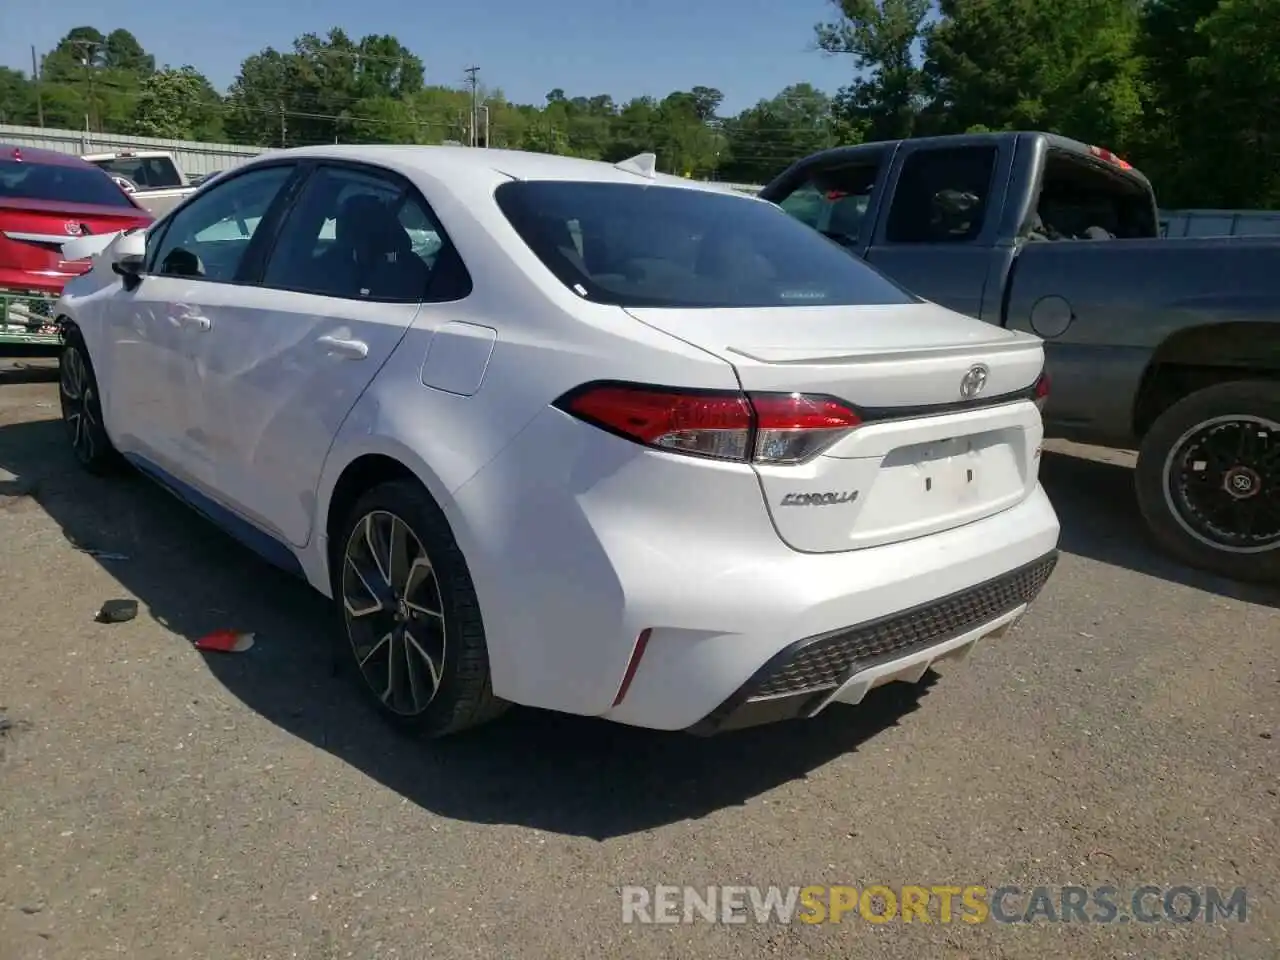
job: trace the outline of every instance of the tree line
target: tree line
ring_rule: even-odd
[[[1237,208],[1280,207],[1280,0],[936,0],[831,0],[831,17],[813,29],[817,48],[849,62],[851,83],[831,95],[801,81],[734,115],[722,115],[723,93],[710,85],[619,102],[609,95],[574,96],[552,89],[541,104],[512,104],[497,87],[478,90],[489,145],[614,160],[653,150],[664,172],[741,182],[764,183],[792,160],[822,148],[879,139],[991,130],[1040,129],[1107,147],[1126,157],[1154,180],[1163,205]],[[0,122],[273,147],[339,142],[415,143],[470,142],[471,90],[426,84],[422,60],[392,35],[350,36],[340,29],[298,37],[290,50],[265,49],[246,58],[228,91],[220,93],[194,66],[160,67],[129,31],[76,27],[42,58],[38,81],[18,70],[0,67]]]

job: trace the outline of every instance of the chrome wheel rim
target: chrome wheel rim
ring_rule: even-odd
[[[87,462],[92,460],[96,450],[94,433],[98,423],[94,409],[94,393],[83,358],[79,350],[73,347],[66,350],[63,355],[60,372],[60,389],[62,400],[64,421],[74,453],[81,460]]]
[[[1258,553],[1280,547],[1280,423],[1263,417],[1232,415],[1207,420],[1186,431],[1172,447],[1163,469],[1163,489],[1167,507],[1180,526],[1191,536],[1216,550],[1240,554]]]
[[[385,707],[400,716],[416,716],[426,710],[439,691],[446,649],[446,627],[439,583],[426,549],[411,528],[399,517],[387,511],[371,511],[356,524],[344,548],[341,588],[347,634],[362,677]]]

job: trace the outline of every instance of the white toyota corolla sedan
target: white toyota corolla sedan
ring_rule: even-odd
[[[260,554],[333,599],[352,673],[390,720],[433,736],[488,720],[512,702],[653,728],[709,732],[815,713],[890,680],[918,680],[935,661],[965,654],[979,638],[1005,634],[1046,582],[1055,564],[1059,522],[1038,481],[1044,382],[1042,342],[924,303],[770,203],[654,172],[651,154],[618,165],[520,152],[441,147],[337,146],[273,152],[219,177],[150,229],[96,241],[95,269],[69,285],[58,307],[66,340],[61,366],[62,413],[76,458],[94,472],[126,460]]]

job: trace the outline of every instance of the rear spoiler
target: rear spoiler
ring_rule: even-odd
[[[61,253],[64,260],[69,261],[76,261],[95,257],[103,252],[119,237],[126,231],[115,231],[110,233],[69,238],[61,244]]]

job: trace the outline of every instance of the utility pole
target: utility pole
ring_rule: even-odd
[[[40,128],[44,127],[42,88],[40,73],[35,44],[31,45],[31,52],[33,72],[32,75],[35,85],[36,98],[37,102],[38,124]]]
[[[280,142],[281,148],[287,148],[287,128],[286,117],[283,100],[279,101],[280,123]]]
[[[469,142],[472,147],[477,146],[478,96],[478,80],[477,75],[480,67],[472,65],[463,71],[468,74],[468,80],[471,90],[471,113]]]
[[[91,62],[93,55],[94,48],[100,45],[96,42],[89,40],[72,41],[81,51],[82,55],[81,60],[88,89],[87,98],[88,111],[86,115],[86,130],[91,131],[90,119],[96,119],[96,110],[94,100],[94,70]],[[100,126],[100,121],[96,125]]]

